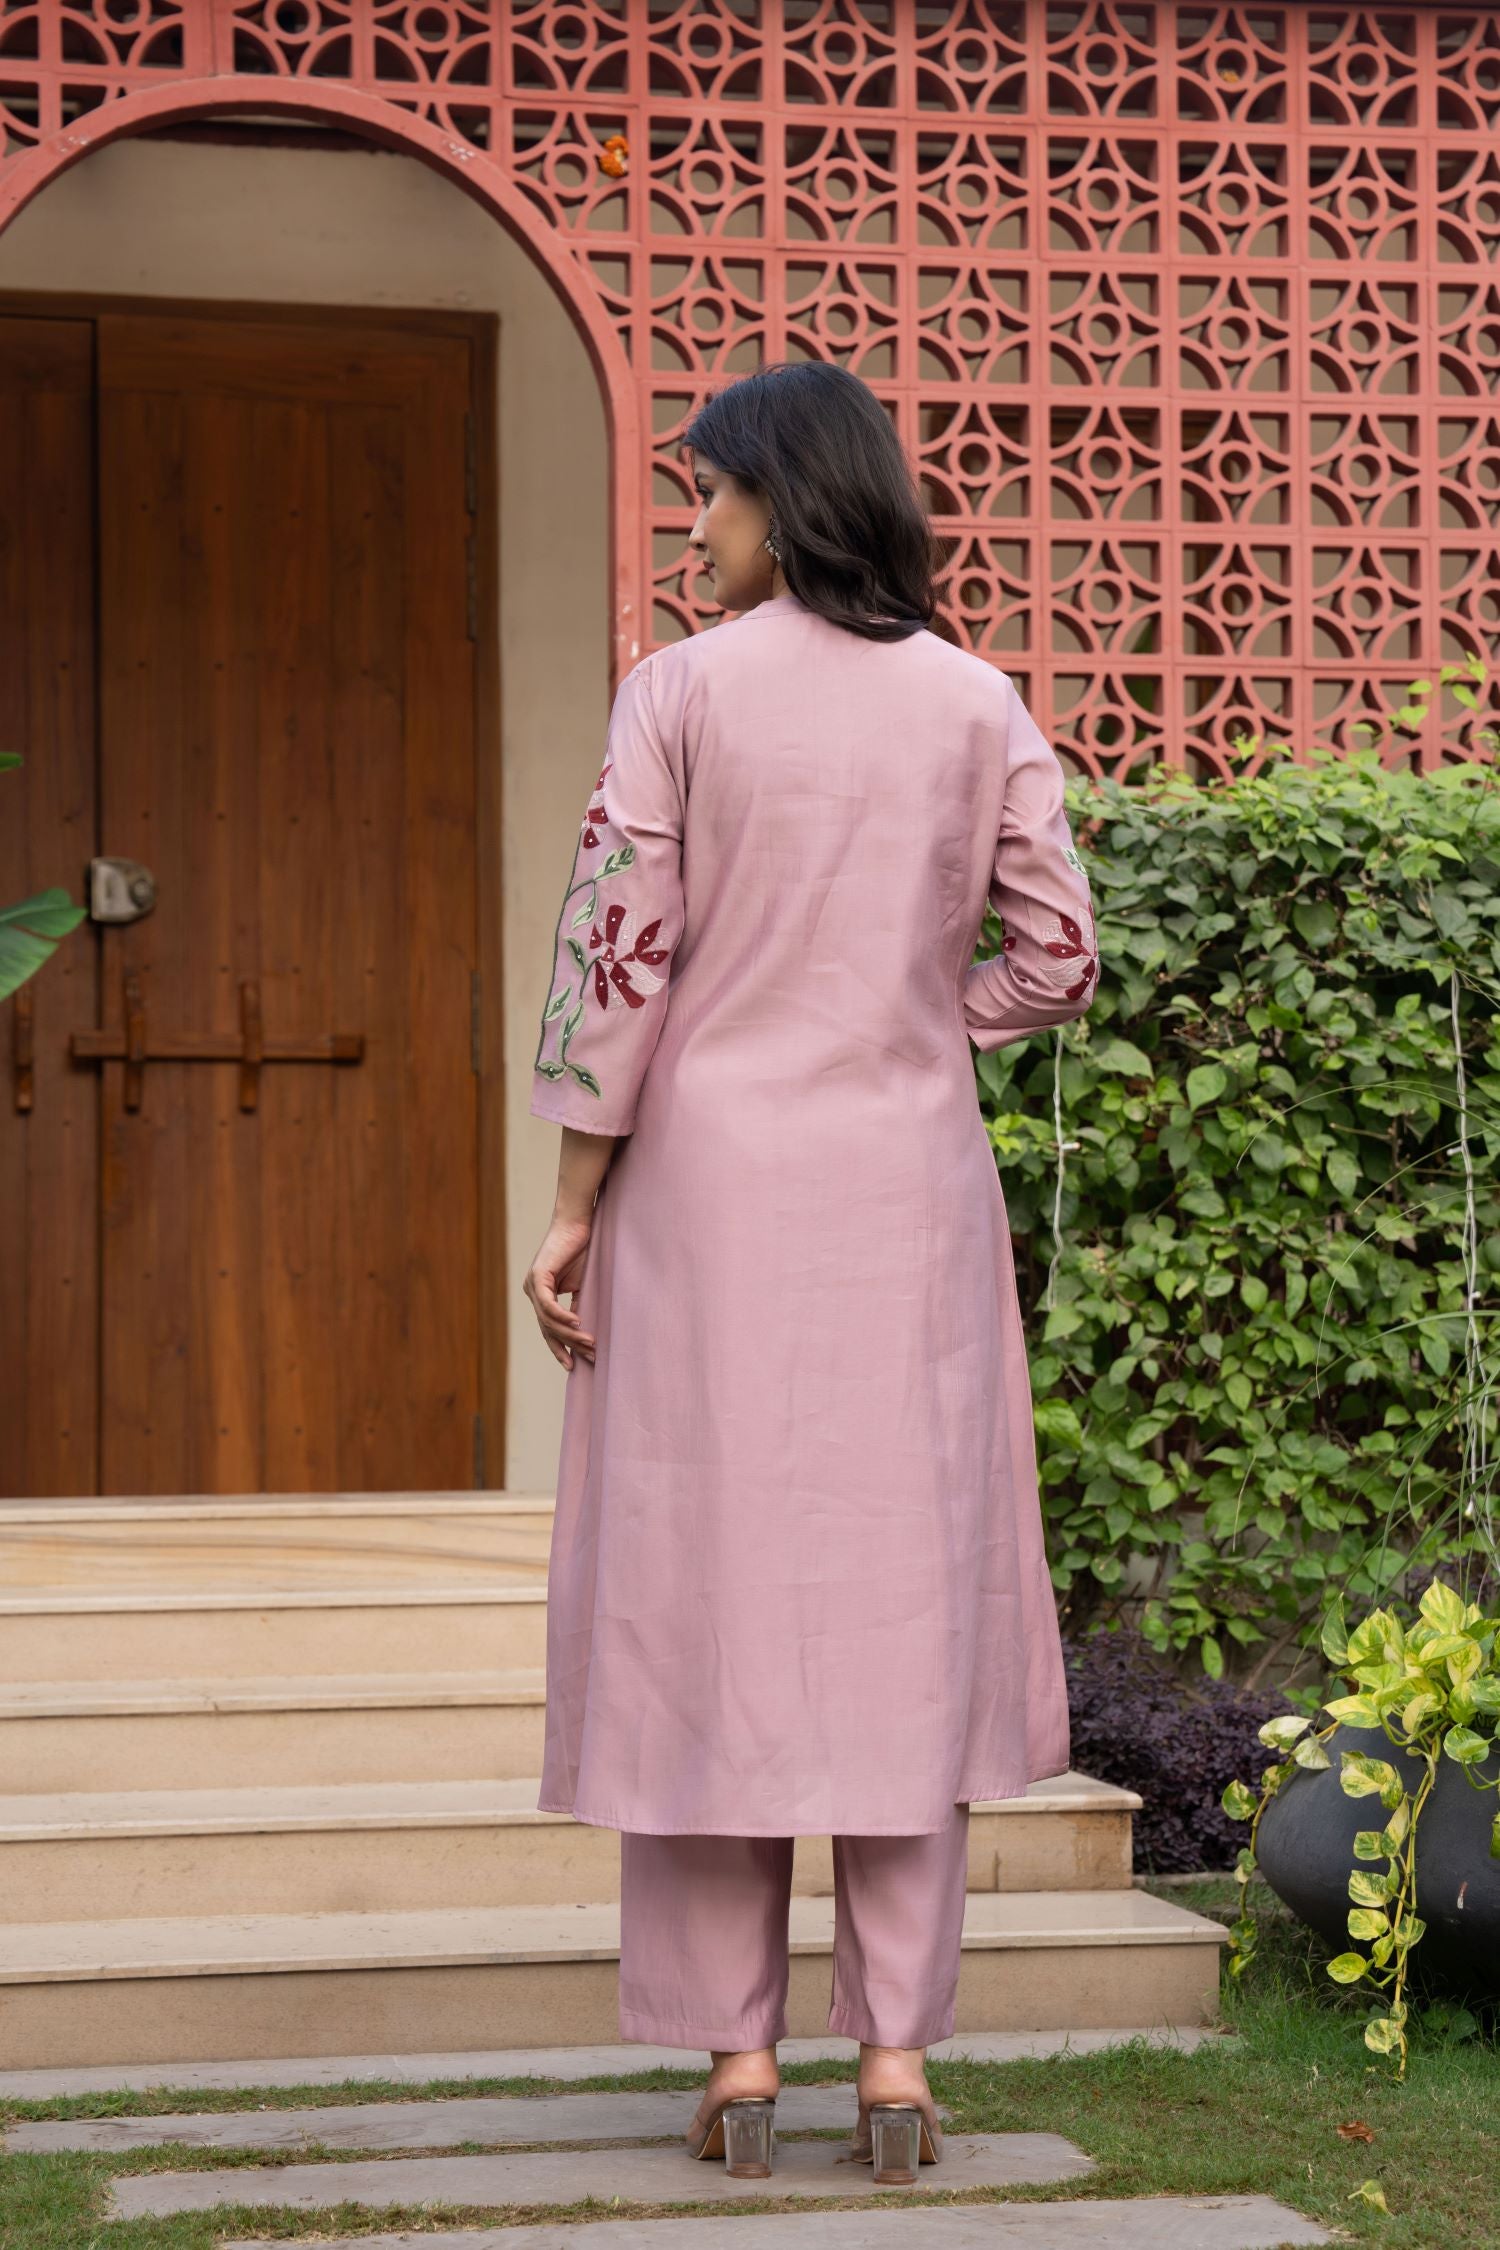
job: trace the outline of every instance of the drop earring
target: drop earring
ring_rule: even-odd
[[[767,535],[763,542],[764,547],[771,555],[774,561],[779,563],[781,559],[781,551],[777,541],[777,529],[774,517],[772,517]]]

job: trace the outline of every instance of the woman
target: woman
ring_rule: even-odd
[[[836,365],[777,366],[736,382],[706,404],[684,433],[701,507],[690,538],[731,621],[646,655],[620,683],[562,906],[530,1108],[564,1127],[555,1213],[526,1283],[545,1338],[568,1376],[549,1586],[547,1728],[539,1806],[621,1830],[621,2036],[710,2050],[714,2067],[688,2146],[764,2171],[785,2009],[792,1838],[833,1836],[836,1928],[830,2029],[860,2041],[858,2155],[898,2179],[941,2150],[923,2063],[954,2027],[970,1801],[1013,1797],[1068,1766],[1066,1691],[1038,1503],[1029,1389],[1004,1199],[978,1108],[970,1047],[991,1050],[1081,1015],[1097,981],[1090,892],[1066,822],[1062,768],[1005,674],[932,632],[934,538],[891,424],[871,391]],[[972,963],[987,897],[1006,926],[1003,954]]]

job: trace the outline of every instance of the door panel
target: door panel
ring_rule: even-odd
[[[26,761],[0,777],[0,904],[13,905],[43,889],[61,887],[80,902],[95,836],[93,453],[93,332],[88,320],[0,319],[0,745]],[[94,1493],[98,1469],[98,1083],[68,1064],[66,1034],[71,1024],[95,1021],[97,958],[90,931],[81,925],[32,979],[0,1007],[0,1479],[0,1492],[52,1497]],[[30,1043],[30,1097],[22,1095],[19,1053]]]
[[[98,995],[70,992],[67,1030],[112,1033],[117,1054],[58,1064],[73,1101],[98,1103],[99,1180],[66,1199],[95,1252],[100,1290],[78,1363],[98,1373],[99,1452],[87,1478],[31,1447],[6,1453],[7,1490],[139,1494],[470,1488],[479,1393],[478,1083],[471,1062],[471,980],[478,965],[473,647],[468,635],[465,422],[472,376],[464,337],[375,324],[101,312],[96,331],[98,806],[96,851],[142,861],[155,879],[155,906],[137,920],[76,932],[77,963],[97,959]],[[340,1033],[362,1041],[357,1060],[333,1060],[327,1042]],[[133,1068],[122,1052],[132,1024],[145,1059]],[[300,1059],[278,1057],[277,1042],[302,1042]],[[76,614],[65,639],[91,648]],[[50,1368],[53,1343],[27,1345]]]

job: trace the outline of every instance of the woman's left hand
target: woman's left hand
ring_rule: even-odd
[[[574,1365],[574,1353],[593,1364],[596,1339],[583,1331],[578,1313],[559,1302],[564,1293],[576,1301],[582,1285],[592,1231],[592,1218],[568,1219],[554,1217],[525,1277],[525,1292],[534,1307],[543,1336],[554,1357],[568,1370]]]

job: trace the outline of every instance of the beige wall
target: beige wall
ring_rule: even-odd
[[[549,971],[557,901],[584,796],[597,770],[608,706],[607,444],[602,399],[583,345],[550,285],[501,226],[456,186],[414,159],[384,152],[241,148],[140,139],[108,145],[53,182],[0,236],[0,288],[495,311],[499,315],[500,653],[505,830],[503,849],[510,1348],[506,1485],[517,1492],[552,1489],[564,1376],[539,1339],[519,1285],[550,1208],[558,1132],[528,1116],[536,1018]]]

